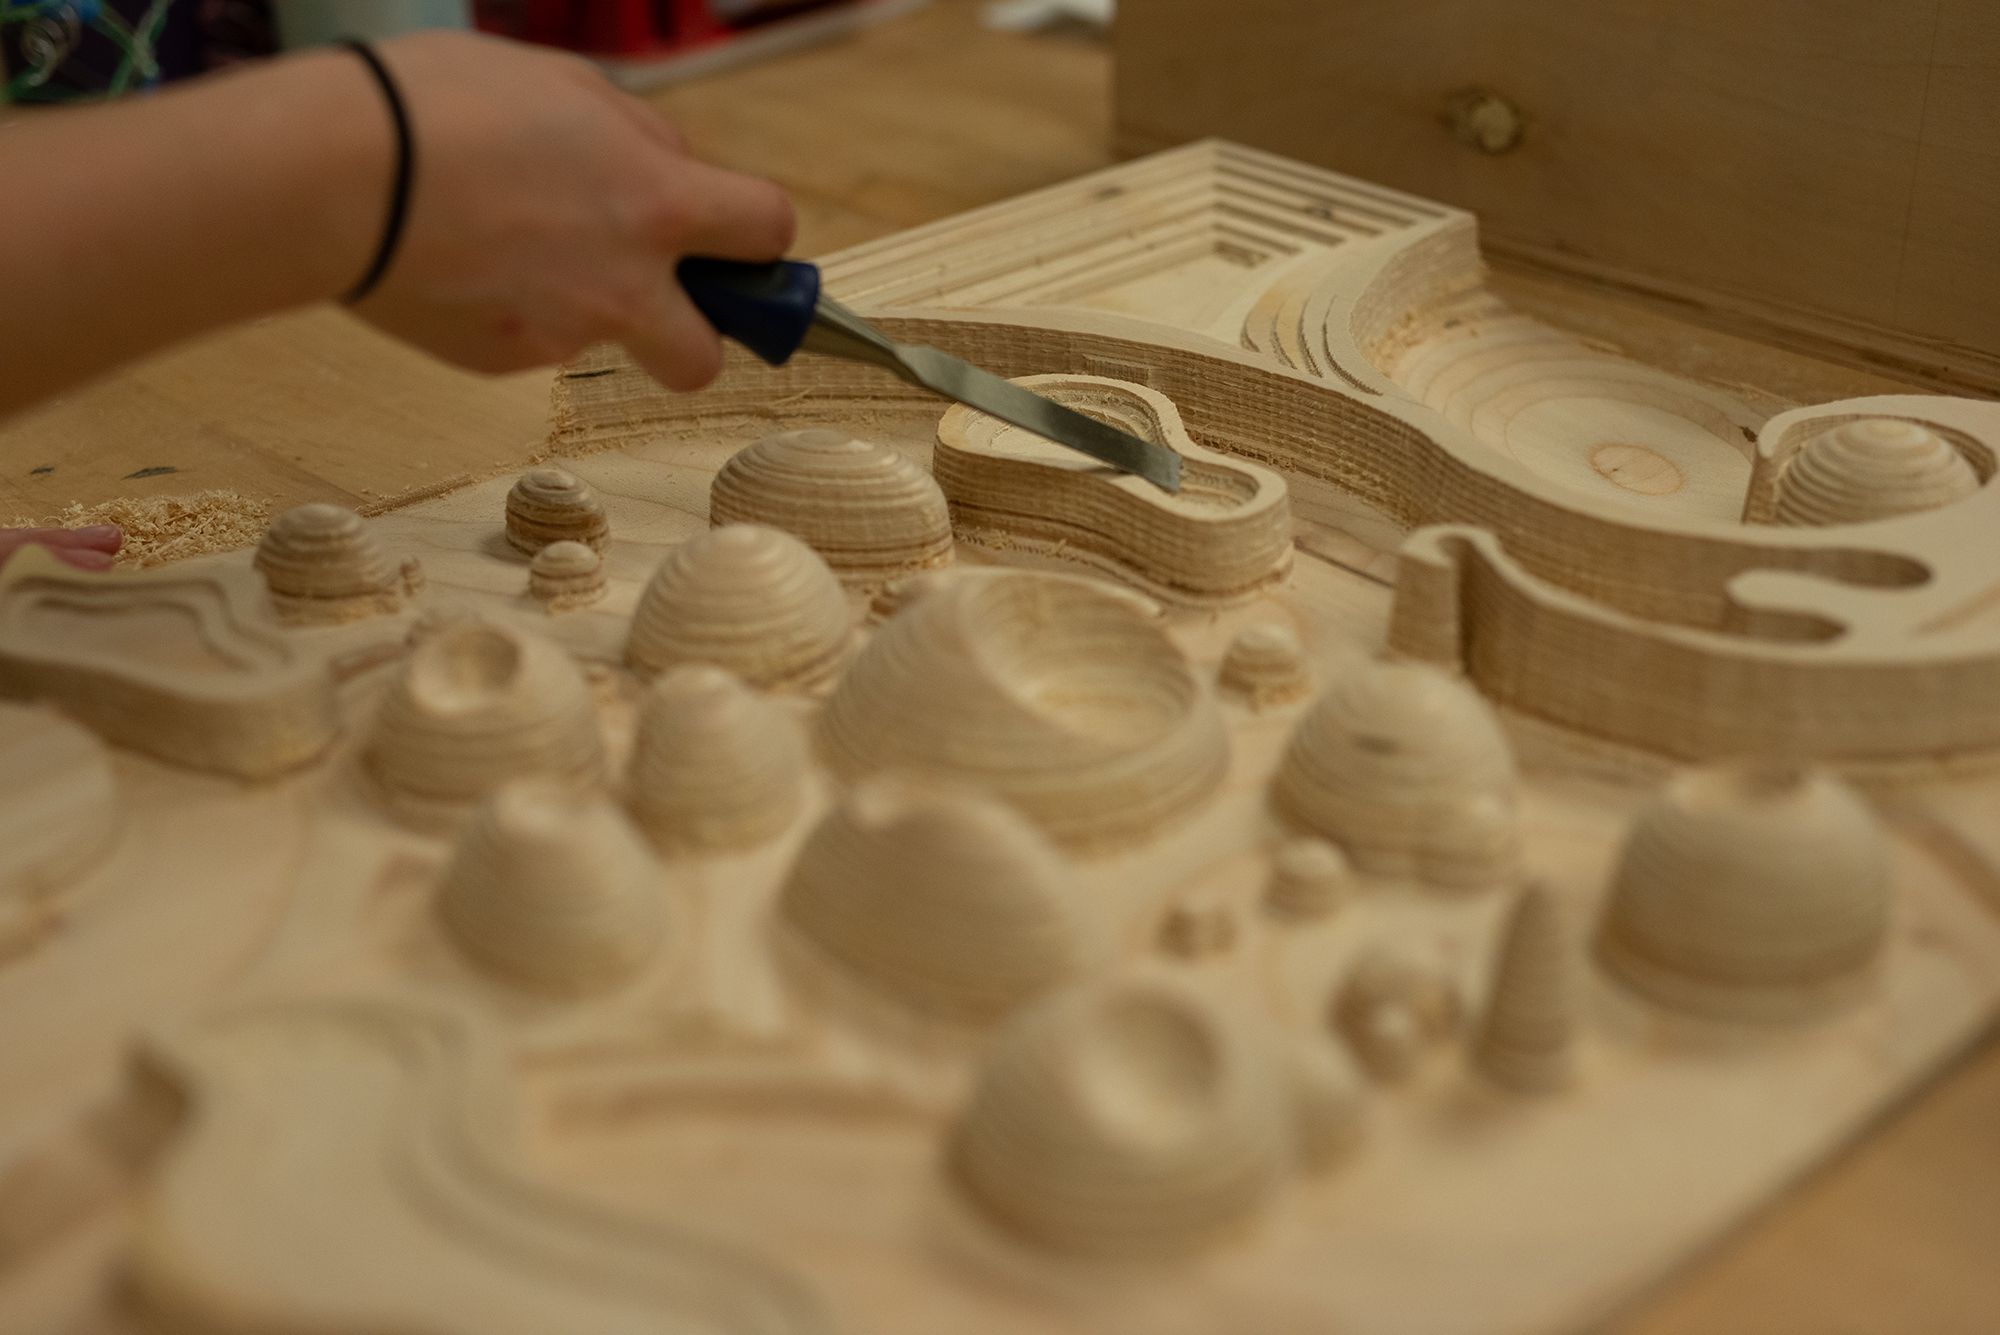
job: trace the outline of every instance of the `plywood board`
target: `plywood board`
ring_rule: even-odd
[[[1801,406],[1686,380],[1556,339],[1482,297],[1464,215],[1236,150],[1202,148],[857,253],[828,266],[883,322],[1148,426],[1218,477],[1203,503],[1095,502],[1115,481],[1052,477],[1062,523],[1102,528],[1071,553],[984,472],[938,468],[939,447],[1000,448],[926,398],[819,358],[773,372],[735,355],[715,393],[678,400],[609,359],[569,368],[556,446],[566,478],[497,479],[351,527],[292,520],[286,551],[330,534],[314,579],[267,552],[203,558],[113,599],[69,598],[54,640],[147,655],[154,626],[119,609],[200,585],[333,684],[342,734],[308,766],[254,787],[92,741],[123,796],[110,848],[32,889],[34,927],[0,966],[0,1006],[35,1020],[0,1035],[0,1124],[0,1311],[42,1325],[254,1315],[268,1325],[883,1331],[1533,1330],[1591,1325],[1768,1203],[1986,1030],[2000,1001],[1988,722],[1982,697],[1933,683],[1992,652],[2000,630],[1962,598],[1991,557],[1991,408],[1910,397]],[[1697,913],[1688,939],[1753,961],[1742,976],[1675,954],[1667,989],[1600,943],[1642,904],[1747,873],[1733,841],[1679,838],[1680,878],[1628,868],[1633,841],[1739,819],[1747,845],[1825,855],[1825,874]],[[1907,515],[1804,527],[1772,524],[1808,451],[1865,419],[1975,480]],[[1190,588],[1177,556],[1227,532],[1256,556],[1276,515],[1290,527],[1290,565],[1224,589]],[[1564,467],[1607,421],[1690,483],[1653,491]],[[1547,1094],[1493,1081],[1493,1044],[1557,1043],[1571,1075]],[[1509,954],[1507,1020],[1493,1019],[1502,933],[1528,883],[1557,924]],[[1708,711],[1746,720],[1765,767],[1733,768],[1701,729]],[[711,486],[730,467],[729,501],[795,533],[712,526]],[[28,566],[0,589],[0,608],[48,606],[55,572]],[[817,491],[772,476],[856,456],[863,443],[876,484],[826,472]],[[517,542],[603,526],[601,541],[535,566]],[[1891,684],[1846,697],[1861,722],[1805,707],[1858,672]],[[1553,379],[1577,405],[1566,418],[1524,415]],[[1387,214],[1359,239],[1307,210]],[[78,828],[100,828],[102,786],[76,782]],[[1728,913],[1750,902],[1790,916],[1775,936]],[[748,446],[809,426],[839,433],[815,446]],[[1737,432],[1732,464],[1676,449]],[[1650,675],[1672,656],[1695,683],[1678,695]],[[1080,465],[1024,446],[1015,461],[1057,471]],[[1318,885],[1266,899],[1278,868]],[[957,504],[948,559],[928,522]],[[1537,633],[1575,656],[1536,670]],[[1551,960],[1574,989],[1528,987]],[[1932,735],[1958,710],[1948,758]]]

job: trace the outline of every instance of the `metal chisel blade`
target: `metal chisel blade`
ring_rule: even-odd
[[[932,391],[1148,481],[1172,494],[1180,489],[1181,457],[1168,447],[1145,440],[1040,395],[930,346],[896,345],[896,356],[910,380]]]

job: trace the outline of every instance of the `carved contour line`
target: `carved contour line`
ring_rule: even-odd
[[[948,409],[939,422],[932,468],[951,505],[953,525],[963,540],[1001,547],[1022,546],[1090,564],[1168,602],[1208,607],[1240,601],[1285,578],[1292,560],[1290,508],[1284,480],[1269,470],[1207,450],[1190,439],[1172,402],[1152,389],[1099,376],[1045,375],[1020,378],[1018,384],[1171,448],[1183,458],[1182,490],[1174,495],[960,404]]]
[[[0,696],[51,701],[111,742],[145,752],[170,764],[252,779],[271,779],[316,759],[337,736],[340,720],[331,672],[266,625],[243,586],[216,576],[175,573],[91,574],[62,565],[40,548],[19,551],[0,573]],[[53,622],[88,622],[90,634],[58,637]],[[165,635],[182,637],[178,663],[162,663]],[[149,644],[153,657],[132,651]]]
[[[527,1178],[513,1164],[512,1075],[497,1032],[467,1011],[428,999],[386,996],[287,1000],[239,1006],[145,1043],[139,1061],[185,1093],[190,1111],[165,1160],[140,1193],[130,1269],[137,1302],[154,1319],[203,1330],[436,1332],[440,1335],[545,1335],[553,1331],[628,1332],[633,1335],[819,1335],[830,1327],[814,1296],[773,1262],[704,1237],[689,1226],[630,1216]]]

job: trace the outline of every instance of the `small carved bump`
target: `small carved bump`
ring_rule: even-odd
[[[510,781],[479,808],[461,836],[440,887],[439,910],[455,942],[475,962],[524,988],[576,996],[610,989],[630,978],[658,951],[667,924],[658,866],[629,821],[601,793],[583,792],[542,777]]]
[[[1639,812],[1626,836],[1598,940],[1598,958],[1614,975],[1639,992],[1676,1011],[1727,1020],[1784,1020],[1818,1014],[1860,991],[1880,953],[1887,930],[1890,876],[1887,841],[1868,806],[1847,785],[1821,772],[1779,766],[1731,765],[1681,771]]]
[[[566,539],[549,543],[534,555],[530,563],[528,588],[530,595],[545,604],[551,613],[591,605],[603,597],[608,586],[602,558],[598,551],[583,543]]]
[[[1328,1037],[1308,1036],[1293,1042],[1287,1067],[1293,1104],[1294,1134],[1300,1158],[1307,1169],[1321,1172],[1351,1154],[1362,1141],[1366,1129],[1367,1087],[1345,1052]]]
[[[531,557],[558,540],[578,542],[601,554],[610,541],[609,524],[603,505],[589,485],[570,472],[556,467],[538,467],[525,472],[510,490],[505,503],[506,537],[513,548]]]
[[[1280,812],[1301,827],[1338,843],[1357,867],[1372,874],[1416,877],[1449,889],[1503,885],[1515,872],[1519,850],[1515,768],[1510,748],[1489,706],[1467,686],[1435,669],[1414,664],[1371,662],[1355,665],[1334,681],[1298,723],[1274,784],[1273,799]]]
[[[703,663],[721,667],[751,686],[765,690],[808,691],[824,684],[837,674],[852,635],[848,607],[838,582],[819,555],[790,534],[757,525],[733,525],[711,530],[680,545],[661,562],[642,595],[626,647],[627,664],[645,674],[683,664]]]
[[[1865,418],[1842,423],[1814,437],[1794,456],[1779,479],[1774,519],[1779,524],[1811,526],[1856,523],[1937,508],[1971,495],[1979,489],[1979,479],[1965,457],[1938,432],[1917,422],[1890,418]]]
[[[278,618],[292,624],[334,623],[398,611],[421,584],[421,570],[414,558],[399,564],[390,557],[361,518],[351,510],[327,503],[313,503],[289,509],[271,522],[252,560],[262,574]]]
[[[1262,623],[1245,628],[1232,639],[1219,668],[1218,683],[1223,692],[1257,711],[1280,707],[1306,697],[1312,690],[1312,672],[1295,632],[1288,626],[1277,623]]]
[[[984,1025],[1081,972],[1076,925],[1066,903],[1070,877],[1065,862],[1037,830],[1012,811],[985,797],[884,776],[861,784],[824,819],[805,844],[781,893],[780,914],[792,930],[871,989],[910,1011],[960,1025]]]
[[[1379,946],[1354,959],[1335,996],[1331,1019],[1363,1066],[1379,1079],[1395,1082],[1411,1075],[1431,1050],[1456,1034],[1462,1021],[1462,1004],[1456,988],[1435,964]]]
[[[1068,848],[1096,848],[1131,843],[1210,796],[1227,767],[1227,737],[1212,701],[1171,639],[1124,601],[1080,581],[1048,579],[1020,572],[958,572],[880,628],[832,693],[820,718],[823,747],[836,772],[851,777],[887,769],[939,773],[992,791]]]
[[[1169,953],[1185,959],[1198,959],[1226,953],[1234,947],[1240,935],[1241,927],[1235,905],[1226,895],[1210,890],[1181,896],[1170,904],[1161,921],[1159,939],[1161,947]]]
[[[753,693],[722,669],[690,664],[666,672],[651,686],[642,702],[627,782],[627,803],[633,815],[660,851],[716,851],[753,847],[784,831],[801,808],[805,762],[803,740],[794,724],[775,704]]]
[[[1336,845],[1319,838],[1297,838],[1283,842],[1273,856],[1272,869],[1266,891],[1266,904],[1282,916],[1300,921],[1325,917],[1340,908],[1353,893],[1354,875],[1348,860]]]
[[[988,1217],[1033,1244],[1066,1254],[1155,1258],[1194,1253],[1242,1225],[1271,1197],[1291,1157],[1292,1105],[1282,1079],[1253,1035],[1208,996],[1177,978],[1137,975],[1097,980],[1071,988],[1019,1013],[996,1036],[950,1143],[949,1162],[956,1180]]]
[[[811,546],[844,582],[871,586],[911,571],[935,568],[950,561],[953,543],[948,505],[934,478],[898,451],[837,430],[814,428],[777,433],[736,453],[718,473],[709,491],[712,524],[756,523],[787,531]]]
[[[1572,1082],[1578,1018],[1572,955],[1558,904],[1546,886],[1529,886],[1517,900],[1502,930],[1486,1007],[1472,1049],[1473,1065],[1495,1083],[1523,1093],[1544,1093],[1560,1089]]]
[[[510,778],[544,773],[575,787],[593,786],[603,778],[603,756],[591,690],[576,663],[558,645],[513,628],[476,620],[455,620],[442,625],[418,643],[385,694],[363,760],[391,807],[412,818],[454,816]]]

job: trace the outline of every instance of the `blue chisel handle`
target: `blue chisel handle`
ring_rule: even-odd
[[[782,365],[798,350],[814,320],[821,284],[819,269],[808,262],[786,260],[768,263],[753,263],[689,256],[678,263],[676,275],[693,302],[720,334],[739,343],[773,366]]]

